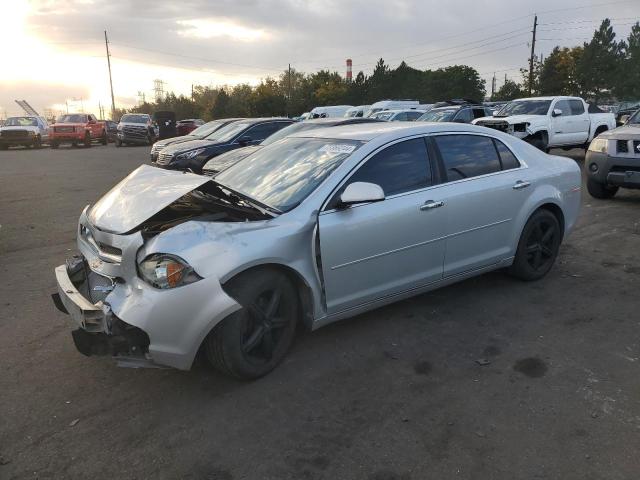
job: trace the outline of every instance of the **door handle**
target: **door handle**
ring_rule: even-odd
[[[422,211],[424,211],[440,207],[444,205],[444,201],[438,201],[428,200],[418,208]]]
[[[512,188],[515,190],[517,190],[525,188],[530,186],[530,182],[527,182],[519,180],[514,184]]]

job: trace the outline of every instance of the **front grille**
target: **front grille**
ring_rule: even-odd
[[[82,224],[80,227],[80,236],[89,244],[97,255],[103,260],[110,263],[120,264],[122,260],[122,250],[119,248],[111,246],[95,240],[90,230]]]
[[[157,142],[152,146],[151,152],[154,153],[160,150],[166,146],[166,144]]]
[[[76,127],[70,126],[55,126],[54,128],[54,132],[59,133],[70,133],[74,132],[75,128]]]
[[[169,153],[160,152],[157,159],[156,163],[162,165],[168,165],[171,161],[173,157],[173,154]]]
[[[148,132],[146,126],[123,126],[122,130],[123,134],[127,137],[133,138],[144,139],[147,137]]]
[[[23,138],[27,138],[29,134],[27,130],[6,130],[1,132],[1,136],[4,138],[12,139]]]
[[[628,141],[626,140],[617,140],[616,143],[616,149],[617,153],[627,153],[629,152],[628,145]]]
[[[495,121],[484,121],[480,122],[477,122],[478,125],[483,126],[505,132],[507,132],[509,128],[509,126],[508,122],[504,121],[497,122]]]

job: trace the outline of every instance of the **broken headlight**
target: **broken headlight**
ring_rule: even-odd
[[[180,258],[171,255],[163,254],[153,254],[148,257],[138,264],[139,273],[141,278],[154,287],[161,289],[169,289],[196,282],[202,278],[193,269],[190,265]]]
[[[176,156],[176,160],[188,160],[194,158],[205,150],[204,148],[200,148],[198,149],[192,150],[178,155]]]

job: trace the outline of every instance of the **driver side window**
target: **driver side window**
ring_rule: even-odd
[[[397,194],[425,188],[432,185],[433,179],[425,138],[415,138],[394,144],[382,150],[367,160],[349,179],[334,196],[329,204],[328,209],[335,208],[339,202],[339,197],[348,185],[355,182],[365,182],[377,184],[382,188],[386,197]]]

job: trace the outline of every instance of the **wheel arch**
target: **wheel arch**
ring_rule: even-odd
[[[268,262],[254,265],[249,265],[235,271],[221,282],[221,286],[226,293],[233,298],[233,296],[230,291],[234,282],[240,281],[242,276],[261,270],[269,270],[276,271],[286,276],[294,285],[298,294],[300,313],[300,317],[306,327],[311,330],[314,317],[314,301],[312,289],[304,275],[293,267],[281,263],[273,262]]]

